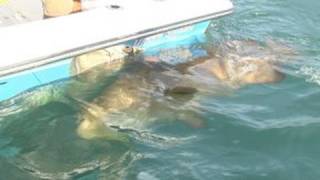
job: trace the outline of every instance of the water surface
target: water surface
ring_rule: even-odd
[[[127,74],[131,70],[125,69],[121,72],[108,74],[94,86],[80,77],[55,83],[29,91],[13,99],[0,104],[0,179],[165,179],[223,179],[227,180],[240,179],[247,180],[270,179],[319,179],[320,175],[320,119],[319,115],[320,95],[320,11],[316,8],[320,7],[320,2],[313,0],[304,1],[290,0],[269,1],[265,0],[234,0],[235,10],[233,15],[212,22],[208,35],[208,44],[215,44],[231,40],[254,40],[260,42],[265,42],[270,39],[287,44],[297,52],[294,60],[280,67],[287,76],[281,83],[246,86],[220,94],[210,93],[203,98],[188,107],[206,121],[202,128],[195,128],[187,124],[166,116],[152,117],[158,119],[140,131],[127,131],[128,139],[122,141],[101,139],[87,140],[80,138],[76,133],[81,111],[80,102],[74,101],[69,97],[81,97],[82,100],[90,102],[104,89],[117,80],[119,75]],[[128,115],[121,118],[133,118],[135,123],[139,123],[138,119],[144,120],[143,110],[137,110],[136,116]]]

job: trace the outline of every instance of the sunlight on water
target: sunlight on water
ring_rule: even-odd
[[[320,85],[320,73],[319,69],[311,67],[304,66],[297,72],[300,74],[305,76],[307,81],[308,82],[315,83],[319,85]]]

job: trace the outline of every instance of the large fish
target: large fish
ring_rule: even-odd
[[[234,87],[250,84],[268,83],[277,82],[284,78],[284,74],[277,69],[279,59],[289,55],[293,53],[291,49],[271,41],[265,44],[261,44],[255,41],[248,40],[242,41],[235,40],[226,42],[214,47],[207,48],[208,56],[201,57],[190,61],[190,57],[192,57],[192,52],[179,48],[175,54],[173,50],[169,50],[169,53],[163,52],[158,57],[146,58],[147,62],[132,62],[128,71],[119,76],[117,80],[90,103],[84,103],[84,110],[81,115],[81,122],[78,129],[78,134],[82,137],[88,139],[99,137],[107,137],[110,132],[109,126],[123,127],[128,128],[143,128],[154,122],[156,116],[164,117],[162,119],[176,119],[181,120],[195,127],[201,127],[204,123],[201,119],[198,114],[187,108],[186,104],[192,98],[195,93],[203,91],[213,91],[212,86],[216,86],[218,81],[230,84]],[[177,64],[163,63],[162,58],[169,59],[171,54],[177,55],[182,54],[181,59],[185,58],[186,63]],[[102,129],[103,125],[107,125],[104,134]]]

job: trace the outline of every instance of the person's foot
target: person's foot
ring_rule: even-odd
[[[80,12],[82,10],[81,1],[79,0],[74,0],[73,7],[73,12],[72,10],[73,13],[78,12]]]
[[[72,12],[74,8],[74,1],[72,0],[43,0],[44,15],[48,17],[55,17],[67,15],[71,13],[73,13]]]

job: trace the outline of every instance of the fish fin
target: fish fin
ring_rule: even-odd
[[[70,97],[69,98],[70,100],[75,102],[80,105],[81,112],[80,117],[80,121],[81,121],[77,129],[77,133],[81,138],[89,140],[92,139],[98,139],[96,138],[122,142],[126,143],[129,142],[128,136],[126,134],[116,131],[112,128],[108,126],[103,122],[103,118],[107,115],[107,112],[102,108],[98,106],[93,103],[89,103],[85,101],[78,98]]]

